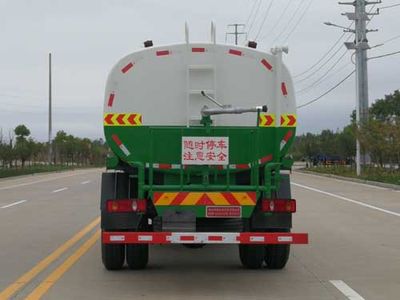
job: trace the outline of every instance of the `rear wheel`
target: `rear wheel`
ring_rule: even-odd
[[[265,248],[265,261],[269,269],[280,269],[284,268],[288,260],[290,252],[290,245],[288,244],[279,244],[277,245],[267,245]]]
[[[130,244],[126,246],[126,255],[128,267],[131,269],[142,269],[146,267],[148,263],[149,253],[149,246],[146,244]]]
[[[264,260],[265,254],[265,246],[263,245],[250,245],[242,244],[244,245],[239,245],[239,254],[241,262],[246,268],[255,269],[261,268]]]
[[[125,258],[125,245],[115,244],[102,244],[102,260],[104,267],[108,270],[120,270],[123,266]]]

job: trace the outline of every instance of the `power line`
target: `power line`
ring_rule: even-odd
[[[396,4],[395,4],[383,7],[380,7],[379,10],[390,8],[398,6],[400,6],[400,3]]]
[[[300,23],[303,19],[305,15],[311,6],[314,0],[310,0],[309,4],[307,5],[302,14],[298,20],[295,25],[283,41],[283,43],[285,43],[297,28]]]
[[[394,40],[398,39],[399,37],[400,39],[400,35],[398,35],[382,42],[382,44],[386,44],[393,41]]]
[[[265,12],[264,15],[263,19],[261,23],[258,31],[254,39],[255,40],[257,40],[264,26],[266,20],[268,16],[274,1],[275,0],[271,0],[270,3]]]
[[[336,41],[320,59],[310,67],[304,71],[292,77],[294,78],[299,77],[307,73],[313,69],[326,58],[329,53],[337,46],[346,34],[348,32],[343,32],[340,36]],[[371,8],[368,13],[371,13],[374,8],[375,8],[376,4],[373,4]],[[375,15],[372,15],[370,19],[367,23],[367,25],[371,22]],[[322,67],[328,63],[332,57],[332,55],[322,66]],[[354,23],[354,21],[352,21],[348,27],[351,27]],[[351,37],[350,35],[350,37],[345,40],[348,41],[349,41]],[[339,50],[335,52],[336,55],[339,51]],[[315,74],[315,73],[316,72],[312,73]]]
[[[397,54],[399,54],[400,52],[400,51],[396,51],[396,52],[389,53],[381,55],[368,58],[368,60],[374,59],[381,58],[394,55]]]
[[[301,7],[304,2],[302,0],[298,2],[298,6],[295,9],[293,13],[289,19],[289,20],[278,35],[275,38],[272,42],[271,44],[275,44],[275,43],[287,29],[290,25],[299,11]]]
[[[337,65],[347,53],[347,51],[345,51],[333,65],[319,78],[310,85],[301,91],[309,89],[313,87],[326,77]]]
[[[251,23],[247,32],[248,32],[249,35],[250,33],[250,32],[257,18],[258,13],[262,2],[262,0],[259,0],[258,3],[257,7],[255,11],[255,13],[253,17],[253,19]]]
[[[338,45],[344,36],[345,36],[346,32],[344,32],[339,38],[326,52],[319,60],[310,67],[304,71],[298,74],[293,76],[293,78],[296,78],[301,76],[307,73],[311,70],[321,62],[322,62],[325,57]]]
[[[317,101],[328,94],[334,90],[342,84],[355,73],[355,70],[354,70],[343,79],[334,86],[321,95],[316,98],[305,103],[296,107],[299,109],[302,108],[311,104]]]
[[[261,40],[263,40],[268,36],[270,32],[274,32],[274,31],[278,24],[282,21],[283,17],[287,11],[291,3],[291,0],[287,0],[287,3],[283,10],[279,16],[277,20],[274,24],[268,31],[262,38],[261,36]]]
[[[253,15],[255,7],[256,7],[257,0],[254,0],[253,3],[253,4],[248,17],[245,23],[247,26],[249,22],[252,15]]]
[[[317,69],[305,77],[301,79],[296,81],[297,84],[302,82],[310,78],[318,72],[332,60],[336,55],[337,54],[342,50],[342,47],[340,47],[326,60],[324,64],[320,65]],[[347,52],[344,48],[344,53],[348,53]],[[342,55],[341,57],[343,57],[343,53]]]
[[[327,79],[329,78],[350,66],[346,61],[345,64],[341,65],[335,72],[331,74],[326,74],[328,75],[324,78],[321,78],[317,81],[315,82],[311,85],[298,91],[296,91],[296,94],[304,94],[308,92],[313,88],[317,87],[318,86]]]

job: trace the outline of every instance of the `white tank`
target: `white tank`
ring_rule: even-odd
[[[201,117],[201,109],[205,106],[217,109],[217,105],[202,95],[201,90],[222,104],[245,108],[264,105],[268,107],[268,114],[276,116],[296,114],[296,108],[294,90],[292,79],[288,70],[281,62],[282,56],[281,49],[274,49],[275,54],[269,54],[252,48],[212,43],[187,43],[145,48],[128,55],[121,59],[113,68],[107,80],[104,109],[105,114],[113,114],[130,113],[141,114],[142,120],[142,125],[182,125],[186,126],[199,124]],[[220,115],[212,116],[214,126],[254,126],[256,122],[256,117],[254,113],[245,113],[238,115]],[[280,126],[278,121],[274,126]]]

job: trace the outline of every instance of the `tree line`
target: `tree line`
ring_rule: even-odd
[[[31,136],[31,131],[23,124],[17,126],[8,136],[4,136],[3,132],[0,130],[0,167],[5,168],[14,168],[19,167],[24,168],[27,164],[28,166],[48,163],[49,143],[35,141]],[[59,165],[80,166],[99,165],[103,165],[108,152],[108,148],[103,139],[99,139],[91,140],[87,138],[79,138],[62,131],[58,131],[51,144],[53,151],[51,159],[52,164]]]
[[[307,133],[297,137],[292,148],[291,152],[294,158],[298,160],[300,159],[311,160],[318,156],[339,157],[343,160],[354,160],[356,145],[355,139],[359,139],[363,151],[369,154],[371,160],[371,164],[383,167],[384,165],[396,166],[400,166],[400,93],[397,89],[393,94],[386,95],[383,99],[379,99],[370,106],[369,111],[369,118],[365,123],[356,125],[355,110],[350,117],[350,124],[338,131],[324,130],[318,134]]]

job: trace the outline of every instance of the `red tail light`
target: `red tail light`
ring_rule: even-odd
[[[296,212],[296,200],[292,199],[263,199],[262,202],[262,211],[265,212],[283,212],[292,213]]]
[[[106,203],[107,211],[110,212],[145,212],[147,207],[145,199],[118,199],[114,200],[108,200]]]

